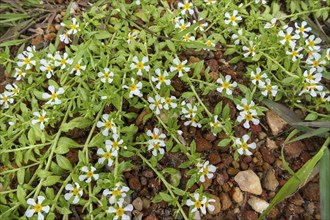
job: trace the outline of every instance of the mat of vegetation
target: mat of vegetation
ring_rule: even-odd
[[[330,76],[329,72],[330,48],[330,5],[328,1],[204,0],[163,1],[149,0],[125,1],[3,0],[0,8],[0,219],[144,219],[148,220],[193,219],[329,219],[329,186]]]

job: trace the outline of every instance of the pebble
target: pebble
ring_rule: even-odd
[[[254,210],[257,212],[262,213],[269,205],[268,201],[267,203],[266,201],[254,196],[251,196],[249,200],[248,199],[248,203],[252,208]]]
[[[142,211],[143,207],[143,202],[141,198],[139,197],[137,197],[134,201],[133,199],[132,205],[134,206],[135,210]]]
[[[317,183],[308,183],[304,188],[303,186],[302,192],[303,198],[310,201],[317,202],[319,201],[320,195],[319,184]]]
[[[225,192],[229,192],[230,191],[230,187],[228,183],[225,183],[222,187],[223,191]]]
[[[214,195],[212,195],[211,194],[210,199],[214,199],[215,201],[216,202],[211,202],[209,203],[215,207],[214,211],[207,211],[211,214],[214,215],[220,213],[221,209],[221,207],[220,198]]]
[[[241,162],[241,164],[240,165],[242,170],[247,170],[249,168],[248,164],[244,163],[246,162]]]
[[[299,206],[303,204],[304,202],[304,200],[300,194],[301,193],[296,193],[291,197],[290,202],[292,203]]]
[[[145,177],[141,177],[141,184],[144,186],[148,184],[146,183],[148,183],[146,178]]]
[[[142,175],[147,178],[153,178],[154,176],[154,172],[151,170],[147,170],[143,171]]]
[[[269,127],[273,135],[276,135],[280,133],[287,124],[287,122],[285,121],[279,116],[274,112],[270,110],[269,109],[266,113],[266,119]]]
[[[240,166],[238,162],[237,161],[233,161],[232,164],[234,168],[238,169]]]
[[[248,210],[244,212],[244,216],[243,214],[245,220],[256,220],[258,219],[258,215],[255,211],[251,210]]]
[[[270,164],[273,164],[275,161],[275,157],[273,153],[270,149],[265,147],[261,147],[260,149],[261,155],[262,153],[263,160]]]
[[[288,144],[284,147],[284,151],[286,155],[287,156],[292,158],[296,158],[300,156],[301,152],[303,151],[304,145],[301,141],[296,141]]]
[[[239,187],[235,187],[233,190],[233,192],[232,197],[235,202],[239,204],[243,201],[243,194],[241,190],[240,191]]]
[[[269,169],[267,172],[265,177],[264,180],[263,184],[266,189],[273,191],[275,191],[279,184],[278,180],[276,179],[275,172],[273,169]]]
[[[157,217],[153,215],[150,215],[146,217],[145,220],[158,220],[158,218]]]
[[[211,142],[213,142],[216,138],[215,134],[214,136],[213,133],[210,131],[209,131],[205,133],[204,132],[203,136],[205,139]]]
[[[141,112],[137,118],[135,122],[136,125],[138,126],[142,125],[144,116],[152,112],[149,110],[145,110]]]
[[[219,154],[216,152],[211,152],[208,157],[208,158],[210,162],[210,164],[216,165],[217,164],[221,162],[221,158]]]
[[[212,179],[210,179],[206,177],[204,182],[202,182],[203,190],[207,190],[212,184]]]
[[[267,136],[268,135],[264,132],[260,132],[258,135],[258,138],[261,140],[265,139]]]
[[[276,142],[268,138],[266,140],[266,147],[270,149],[277,149],[278,147],[276,144]]]
[[[239,171],[239,170],[232,167],[230,167],[227,169],[227,173],[232,176],[236,175]]]
[[[143,209],[148,209],[150,206],[150,200],[146,198],[143,197],[142,200],[142,205]]]
[[[129,179],[128,184],[129,182],[129,188],[133,190],[140,190],[141,188],[141,183],[138,176],[133,176],[133,177]]]
[[[245,191],[254,194],[259,195],[263,192],[262,191],[260,180],[258,176],[251,170],[247,170],[245,171],[240,171],[234,178],[234,180],[238,183],[239,187],[242,191]]]
[[[224,185],[225,181],[225,179],[223,175],[222,174],[218,174],[216,177],[216,181],[220,186]]]
[[[201,152],[209,150],[213,147],[212,146],[211,142],[208,141],[202,137],[197,137],[196,142],[196,150],[197,152]]]
[[[232,203],[231,199],[230,198],[227,193],[221,193],[220,195],[220,199],[222,206],[222,210],[226,210],[231,207]]]

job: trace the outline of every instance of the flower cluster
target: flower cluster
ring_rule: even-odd
[[[239,116],[237,117],[237,121],[240,122],[245,121],[243,125],[246,129],[250,128],[250,123],[251,121],[254,125],[258,125],[259,123],[259,119],[255,118],[257,117],[257,112],[254,108],[255,104],[252,100],[250,101],[249,101],[245,98],[244,97],[241,101],[241,104],[243,105],[237,104],[236,108],[241,111],[240,112]]]
[[[162,148],[166,146],[165,142],[166,136],[164,133],[161,133],[161,130],[157,128],[154,128],[153,131],[149,130],[145,133],[152,139],[148,140],[148,150],[152,150],[152,154],[157,157],[158,153],[163,154],[165,153],[165,150]]]
[[[277,85],[273,85],[270,78],[268,78],[267,74],[262,72],[261,68],[257,67],[256,69],[251,71],[250,74],[251,82],[255,85],[257,85],[260,90],[262,95],[267,96],[271,95],[271,96],[275,97],[278,91],[278,87]]]
[[[198,179],[202,182],[205,182],[205,178],[212,179],[217,168],[213,165],[211,165],[210,166],[209,161],[204,162],[206,163],[202,163],[198,162],[197,165],[198,169],[199,167],[200,179]]]
[[[19,89],[17,85],[13,83],[14,84],[8,84],[5,86],[5,90],[4,92],[0,94],[0,105],[3,105],[4,109],[8,109],[10,104],[13,104],[14,102],[14,97],[18,95],[20,90]]]
[[[197,122],[197,116],[198,110],[197,106],[190,104],[192,103],[186,103],[184,100],[181,104],[182,108],[181,113],[183,115],[182,118],[185,119],[189,119],[188,121],[184,122],[184,125],[187,126],[189,125],[193,127],[197,127],[200,128],[201,126],[201,124]]]
[[[65,30],[64,34],[59,35],[59,37],[60,41],[66,43],[64,44],[68,44],[72,41],[70,37],[76,34],[80,31],[79,24],[76,18],[72,18],[72,20],[71,24],[60,23],[62,24],[60,25],[67,28],[67,30]]]
[[[215,207],[210,203],[214,203],[216,201],[213,199],[209,199],[208,197],[200,195],[199,193],[194,193],[193,198],[194,199],[188,199],[186,203],[186,205],[192,207],[191,212],[193,213],[200,210],[205,216],[206,212],[206,208],[209,211],[214,211]]]

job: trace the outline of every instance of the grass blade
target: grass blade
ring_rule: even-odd
[[[330,155],[329,150],[330,149],[326,148],[320,162],[320,191],[321,215],[321,219],[330,219],[330,208],[329,210],[330,204],[330,188],[329,190],[330,174],[329,170],[330,164]]]

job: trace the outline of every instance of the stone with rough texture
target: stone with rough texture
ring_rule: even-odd
[[[240,171],[234,178],[234,180],[238,183],[239,187],[242,191],[245,191],[254,194],[259,195],[263,192],[262,191],[260,180],[258,176],[251,170],[247,170],[245,171]]]
[[[216,202],[211,202],[209,203],[215,207],[214,211],[207,211],[212,215],[214,215],[220,213],[221,209],[221,207],[220,198],[214,195],[212,195],[211,194],[210,199],[214,199],[215,201]]]
[[[221,193],[220,195],[220,199],[222,206],[222,210],[226,210],[231,207],[232,203],[231,199],[230,198],[227,193]]]
[[[208,141],[202,137],[197,137],[196,142],[196,150],[197,152],[201,152],[209,150],[212,148],[212,143]]]
[[[304,145],[301,141],[294,141],[296,142],[292,142],[288,144],[284,147],[284,151],[286,155],[287,156],[292,158],[296,158],[300,156],[301,152],[303,151]]]
[[[243,194],[239,188],[240,187],[235,187],[233,190],[233,192],[232,197],[235,202],[239,204],[243,201]]]
[[[251,196],[249,200],[248,199],[248,203],[252,208],[252,209],[259,213],[262,213],[269,205],[268,201],[267,203],[266,201],[254,196]]]
[[[137,197],[132,203],[133,207],[134,205],[135,210],[142,211],[143,207],[143,202],[141,198],[139,197]]]
[[[276,179],[275,172],[273,169],[270,169],[267,171],[263,184],[264,182],[263,186],[267,189],[273,191],[275,191],[279,184],[278,180]]]
[[[272,134],[275,135],[279,134],[287,124],[287,122],[285,121],[279,116],[274,112],[270,110],[269,109],[266,113],[266,118],[268,125],[271,130]]]
[[[268,138],[266,140],[266,147],[270,149],[277,149],[278,147],[276,144],[276,142]]]

